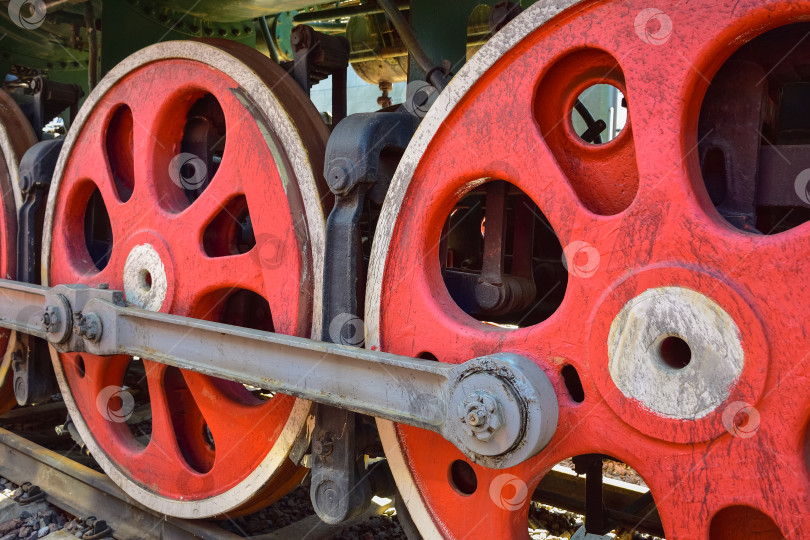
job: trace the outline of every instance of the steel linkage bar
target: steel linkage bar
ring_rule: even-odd
[[[60,352],[86,352],[103,356],[121,354],[138,356],[177,367],[435,431],[457,446],[472,459],[494,468],[510,467],[534,455],[547,444],[556,429],[558,405],[550,379],[531,361],[517,354],[503,353],[473,359],[458,365],[441,363],[144,310],[126,303],[122,292],[76,285],[61,285],[51,288],[0,279],[0,326],[46,338]]]

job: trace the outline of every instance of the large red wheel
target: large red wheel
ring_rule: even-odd
[[[402,160],[382,211],[371,257],[366,311],[369,345],[389,352],[459,362],[497,351],[516,352],[534,360],[554,382],[560,406],[559,427],[550,445],[527,463],[502,472],[468,462],[476,479],[453,483],[455,464],[468,460],[439,435],[382,421],[379,425],[385,450],[404,500],[421,533],[428,538],[526,538],[528,495],[555,463],[572,456],[592,453],[609,454],[633,466],[649,485],[668,538],[693,540],[712,538],[807,538],[810,533],[810,422],[808,304],[803,295],[810,272],[810,223],[769,237],[735,230],[715,210],[705,190],[696,150],[698,118],[709,81],[735,49],[769,29],[810,18],[810,3],[754,0],[729,1],[699,0],[682,5],[633,1],[538,2],[499,33],[458,74],[432,108]],[[503,179],[524,191],[545,215],[564,249],[569,274],[565,294],[555,312],[541,322],[520,329],[481,323],[457,306],[445,286],[439,260],[440,236],[449,213],[465,194],[480,187],[482,179]],[[599,147],[578,139],[570,120],[575,99],[587,86],[608,81],[627,97],[630,122],[616,139]],[[584,397],[568,390],[564,370],[580,375]],[[691,358],[669,359],[670,346],[680,353],[686,344]]]
[[[318,309],[324,229],[321,170],[327,130],[314,107],[283,70],[252,49],[225,42],[166,42],[139,51],[113,69],[90,95],[64,145],[48,200],[43,257],[43,283],[105,284],[124,291],[128,300],[145,308],[293,335],[310,336],[313,309]],[[171,516],[198,517],[244,512],[278,498],[298,482],[305,471],[289,458],[307,420],[310,403],[281,395],[269,397],[255,389],[136,358],[53,353],[54,365],[65,401],[83,439],[108,475],[138,501]],[[132,417],[146,418],[151,407],[151,433],[132,424]]]
[[[19,164],[24,153],[37,142],[34,132],[25,116],[11,96],[4,91],[0,91],[0,275],[5,279],[13,279],[16,274],[17,208],[21,202],[19,183]],[[0,349],[3,353],[4,360],[0,366],[0,414],[16,406],[16,400],[13,389],[13,381],[10,356],[5,354],[13,332],[6,329],[0,329]]]

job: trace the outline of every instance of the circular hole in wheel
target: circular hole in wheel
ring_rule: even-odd
[[[275,331],[271,309],[267,300],[254,292],[242,289],[218,290],[203,295],[196,303],[196,307],[191,315],[209,320],[250,329],[271,332]],[[211,377],[213,384],[225,397],[241,405],[253,406],[262,404],[276,396],[275,392],[263,388]]]
[[[152,428],[152,410],[144,362],[138,357],[132,357],[129,361],[124,374],[122,386],[126,389],[133,398],[132,406],[126,417],[126,424],[139,447],[146,447],[151,440]]]
[[[562,247],[547,219],[529,196],[510,182],[493,180],[478,185],[466,194],[451,210],[442,230],[439,248],[439,262],[444,283],[450,296],[459,308],[478,321],[510,329],[534,325],[546,319],[561,305],[569,277],[562,260]]]
[[[108,123],[105,140],[105,146],[108,163],[118,197],[123,202],[129,201],[134,189],[134,169],[133,130],[134,122],[131,109],[127,105],[123,104],[116,108]]]
[[[186,92],[176,95],[159,122],[157,139],[158,147],[153,165],[156,178],[160,179],[157,183],[160,204],[171,212],[180,212],[192,204],[203,193],[215,176],[224,158],[227,139],[226,118],[221,105],[213,94],[197,91],[190,93]]]
[[[244,194],[231,199],[210,222],[203,233],[203,249],[208,257],[222,257],[246,253],[255,247],[257,243],[253,229],[252,221]],[[280,259],[281,253],[273,253],[269,259]]]
[[[749,506],[738,505],[723,508],[711,519],[709,540],[722,540],[742,538],[752,538],[753,533],[758,540],[781,540],[785,537],[771,518],[760,510]]]
[[[773,29],[747,42],[729,57],[713,77],[701,104],[697,133],[699,162],[708,199],[722,218],[738,229],[749,233],[769,235],[783,232],[810,221],[810,161],[807,150],[810,140],[810,118],[805,109],[810,96],[810,74],[808,67],[806,46],[797,45],[810,30],[810,23],[797,23]],[[772,63],[771,58],[780,58],[779,64]]]
[[[454,460],[450,466],[448,473],[448,480],[452,488],[460,494],[465,496],[472,495],[477,490],[478,482],[476,474],[472,466],[464,460]]]
[[[139,273],[139,281],[140,287],[144,293],[148,293],[152,286],[152,277],[150,272],[146,269],[142,269]]]
[[[582,141],[591,144],[598,145],[608,143],[617,137],[624,128],[627,121],[627,103],[623,93],[616,87],[610,84],[594,84],[580,93],[571,112],[571,122],[574,130]]]
[[[636,158],[636,142],[632,136],[632,116],[622,95],[627,89],[621,62],[612,54],[596,48],[581,48],[559,58],[546,70],[534,92],[534,117],[544,141],[553,155],[558,166],[584,206],[597,215],[615,215],[627,209],[635,198],[639,184],[638,162]]]

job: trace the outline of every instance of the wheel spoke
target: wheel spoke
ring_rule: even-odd
[[[167,369],[165,365],[150,361],[144,360],[148,388],[152,413],[152,430],[151,437],[148,447],[150,455],[162,455],[164,460],[168,460],[175,464],[183,462],[177,443],[177,438],[172,425],[171,416],[171,409],[168,403],[164,381],[164,377]]]

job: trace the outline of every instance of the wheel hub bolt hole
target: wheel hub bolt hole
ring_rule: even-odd
[[[139,274],[139,282],[141,289],[145,292],[150,292],[152,285],[152,277],[150,272],[146,269],[142,269]]]
[[[472,495],[477,489],[477,477],[473,468],[466,461],[456,460],[451,465],[448,472],[448,479],[451,486],[461,495]]]
[[[690,364],[692,357],[692,353],[691,349],[686,341],[680,337],[676,336],[668,336],[659,342],[658,351],[659,358],[664,365],[672,369],[679,370],[684,368]]]

